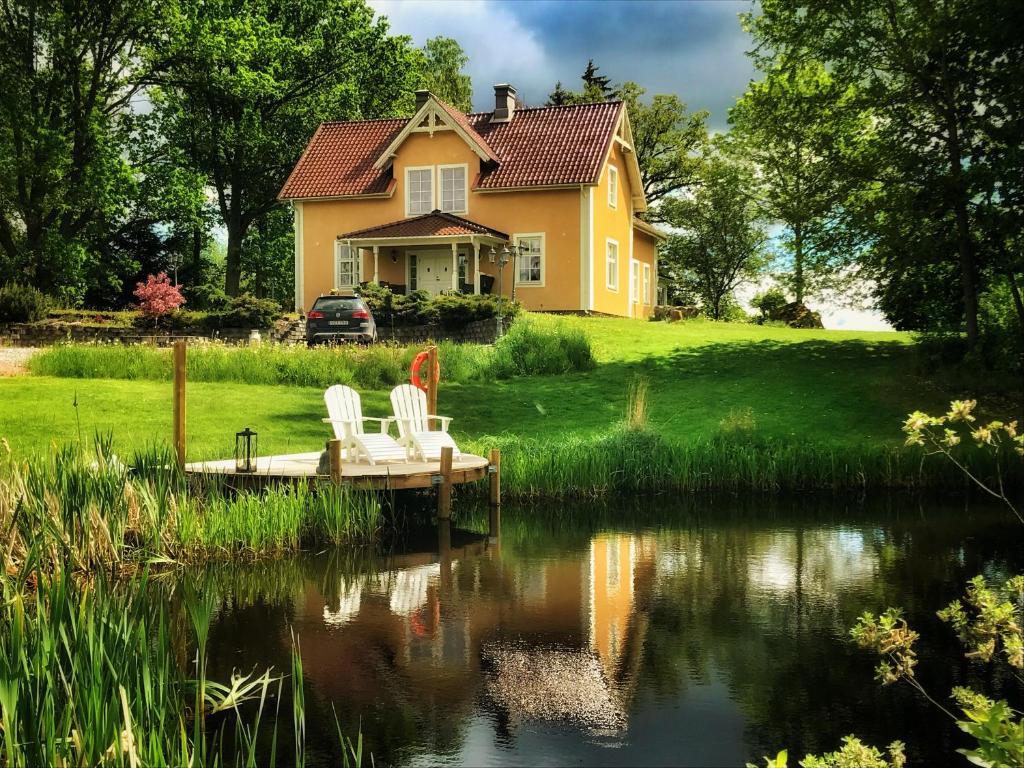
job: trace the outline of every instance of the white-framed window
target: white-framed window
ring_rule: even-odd
[[[467,268],[468,256],[464,253],[460,252],[457,257],[458,273],[458,279],[460,287],[464,284],[468,283],[467,274],[468,266]]]
[[[335,253],[335,280],[334,289],[355,288],[359,283],[360,275],[359,262],[360,258],[358,249],[354,249],[346,243],[337,241]]]
[[[609,290],[618,291],[619,287],[619,247],[618,242],[608,237],[606,244],[606,285]]]
[[[406,178],[406,215],[410,216],[430,213],[435,208],[434,201],[434,169],[433,166],[406,168],[405,174]]]
[[[408,276],[408,291],[410,292],[417,290],[417,276],[418,272],[417,255],[413,253],[407,254]]]
[[[467,213],[467,164],[439,166],[440,194],[441,203],[440,210],[450,213]]]
[[[640,262],[636,260],[631,260],[631,278],[630,283],[631,299],[633,303],[640,303]]]
[[[607,187],[608,195],[608,204],[610,208],[617,208],[618,184],[618,169],[614,166],[608,165],[608,183]]]
[[[642,290],[643,302],[646,304],[653,304],[651,289],[652,289],[652,283],[651,279],[652,275],[652,270],[651,265],[645,263],[643,266],[643,279]]]
[[[543,286],[545,278],[545,233],[524,233],[513,235],[513,241],[516,246],[524,246],[517,255],[516,278],[517,284],[523,286]]]

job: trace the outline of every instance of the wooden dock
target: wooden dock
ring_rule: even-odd
[[[247,484],[264,484],[277,481],[292,482],[332,482],[331,474],[319,472],[321,452],[304,453],[258,457],[255,472],[237,472],[234,459],[187,463],[184,471],[191,476],[224,478],[229,484],[232,480]],[[357,489],[380,490],[424,489],[442,485],[443,478],[441,462],[391,462],[372,465],[342,461],[341,466],[341,484]],[[448,482],[453,485],[479,481],[488,477],[490,462],[487,458],[470,454],[463,454],[458,458],[452,459]]]

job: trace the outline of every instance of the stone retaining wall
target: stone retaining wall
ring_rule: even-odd
[[[451,341],[461,343],[493,344],[497,337],[496,318],[472,321],[461,329],[446,329],[439,325],[399,326],[394,328],[377,325],[378,341],[392,341],[403,344],[418,343],[430,340],[437,341]]]
[[[215,331],[201,328],[191,328],[162,332],[148,331],[136,328],[89,326],[60,323],[40,324],[13,324],[0,326],[0,343],[23,347],[43,347],[65,342],[121,343],[126,344],[142,343],[160,346],[168,346],[176,340],[188,339],[217,340],[234,344],[248,343],[252,333],[252,329],[219,329]],[[280,332],[277,327],[259,330],[263,339],[277,339],[279,333],[289,334],[292,324],[288,323]]]

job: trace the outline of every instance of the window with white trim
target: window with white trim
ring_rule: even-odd
[[[406,168],[406,201],[407,215],[417,215],[430,213],[435,208],[433,196],[433,168]]]
[[[517,269],[516,280],[519,285],[527,286],[531,285],[540,286],[544,284],[544,265],[545,235],[540,233],[514,235],[514,241],[517,246],[522,246],[517,255]]]
[[[640,303],[640,262],[636,260],[631,260],[631,278],[630,282],[631,296],[632,303]]]
[[[338,242],[336,246],[335,261],[335,289],[353,288],[359,284],[359,251],[346,243]]]
[[[609,290],[617,291],[619,287],[619,263],[618,244],[615,240],[608,238],[606,245],[606,285]]]
[[[449,166],[439,166],[441,203],[440,210],[451,213],[465,213],[467,209],[466,198],[466,165],[451,165]]]
[[[608,204],[610,208],[617,208],[618,182],[618,172],[616,167],[609,165],[608,168],[608,183],[607,187],[608,191]]]
[[[643,302],[646,304],[653,304],[651,291],[652,283],[651,284],[652,270],[651,265],[645,263],[643,266]]]
[[[416,254],[408,254],[407,258],[408,268],[408,286],[409,292],[417,290],[417,274],[418,266]]]

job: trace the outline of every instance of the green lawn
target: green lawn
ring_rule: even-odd
[[[899,423],[910,409],[942,407],[945,395],[915,377],[911,341],[908,334],[798,330],[695,321],[669,325],[621,319],[541,317],[541,322],[579,323],[591,335],[600,365],[591,373],[530,377],[487,383],[442,386],[439,411],[456,417],[453,427],[461,438],[507,433],[540,438],[601,433],[623,417],[629,382],[639,374],[649,380],[651,424],[666,437],[680,442],[713,435],[748,409],[759,436],[837,445],[900,441]],[[0,379],[0,432],[18,454],[44,450],[52,443],[91,437],[94,430],[111,431],[122,450],[170,437],[170,384],[166,382],[24,376]],[[247,425],[260,432],[260,453],[314,450],[327,438],[320,390],[312,388],[195,382],[188,389],[189,455],[198,459],[231,455],[234,433]],[[385,415],[388,411],[386,390],[363,392],[366,415]]]

